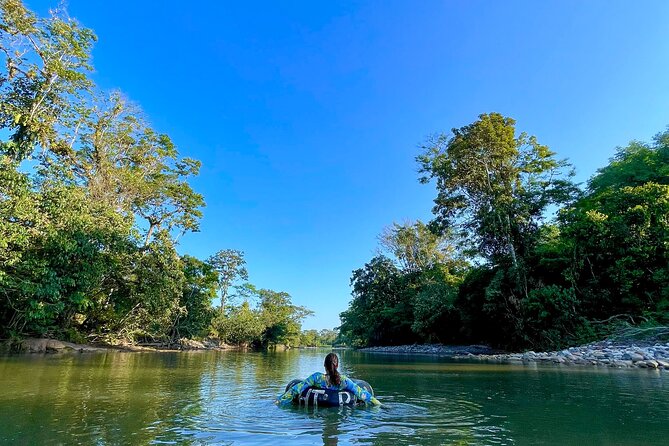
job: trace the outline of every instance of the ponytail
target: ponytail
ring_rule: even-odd
[[[339,364],[338,356],[334,353],[329,353],[325,358],[324,365],[328,379],[331,385],[339,386],[341,383],[341,378],[339,373],[337,369]]]

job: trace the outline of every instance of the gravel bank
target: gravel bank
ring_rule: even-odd
[[[366,352],[382,353],[401,354],[423,354],[447,356],[454,356],[473,355],[477,356],[492,355],[505,352],[493,349],[485,345],[467,345],[461,346],[453,345],[431,344],[416,344],[412,345],[391,346],[379,347],[360,348],[359,351]]]
[[[610,341],[603,341],[582,346],[565,349],[560,351],[542,352],[529,351],[521,353],[507,353],[492,350],[488,347],[479,345],[467,346],[452,346],[436,344],[364,348],[360,351],[367,352],[402,354],[423,354],[438,355],[455,359],[470,359],[488,362],[505,363],[550,363],[564,365],[583,365],[623,368],[640,368],[669,370],[669,343],[658,343],[646,345],[626,344],[621,344]]]

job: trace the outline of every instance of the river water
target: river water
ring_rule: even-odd
[[[326,445],[363,444],[386,445],[566,445],[610,445],[669,444],[669,372],[578,367],[505,365],[453,362],[430,356],[409,357],[339,350],[342,372],[370,381],[384,407],[316,409],[301,407],[277,408],[272,401],[289,380],[320,370],[327,350],[302,350],[271,353],[210,352],[154,353],[108,353],[57,355],[29,355],[0,357],[0,444],[215,444],[256,445],[265,444]]]

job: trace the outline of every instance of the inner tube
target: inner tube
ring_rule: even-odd
[[[364,401],[358,399],[353,393],[346,390],[338,390],[314,388],[310,387],[305,387],[300,394],[293,399],[293,404],[304,404],[308,406],[330,407],[343,406],[343,405],[352,406],[360,404],[364,404]],[[375,394],[372,387],[367,381],[356,379],[352,379],[352,381],[373,395]],[[287,391],[296,384],[304,381],[299,379],[295,379],[287,384],[285,391]]]

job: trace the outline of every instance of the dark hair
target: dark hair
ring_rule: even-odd
[[[341,384],[341,380],[340,375],[337,370],[339,363],[339,359],[335,353],[329,353],[325,358],[324,365],[330,384],[338,386]]]

